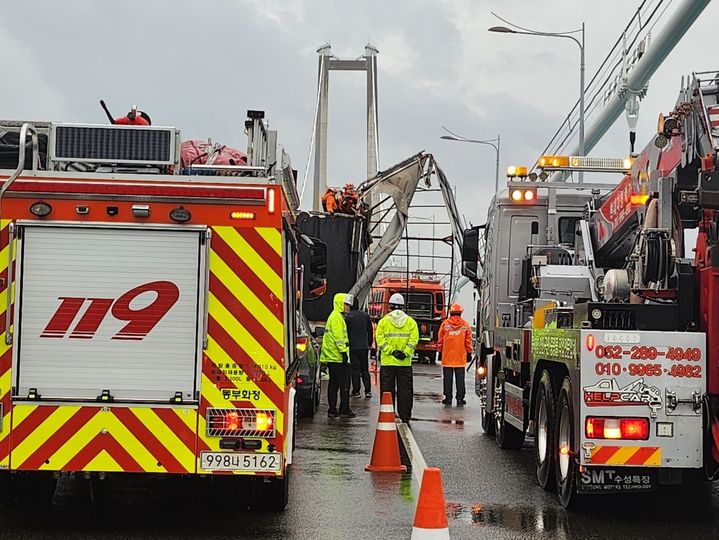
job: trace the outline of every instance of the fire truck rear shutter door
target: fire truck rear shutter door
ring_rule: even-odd
[[[180,391],[186,401],[195,395],[201,343],[205,251],[202,241],[205,232],[199,229],[125,228],[97,226],[43,226],[23,225],[18,248],[18,274],[16,306],[15,365],[17,395],[22,398],[34,388],[42,398],[96,399],[106,389],[116,401],[168,401]]]

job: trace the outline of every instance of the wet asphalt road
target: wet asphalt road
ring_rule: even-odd
[[[249,497],[246,488],[168,478],[151,480],[113,480],[102,484],[102,490],[92,491],[86,482],[77,479],[62,481],[51,507],[41,511],[10,505],[0,506],[0,538],[166,538],[377,539],[410,537],[418,486],[411,472],[404,474],[370,474],[363,470],[369,459],[379,406],[376,390],[374,399],[353,398],[356,420],[326,419],[324,404],[314,418],[301,421],[293,470],[290,505],[284,513],[263,513],[248,509]],[[441,368],[433,366],[415,366],[415,405],[411,429],[428,465],[442,468],[452,538],[522,539],[526,538],[579,539],[630,538],[635,539],[719,539],[719,485],[684,488],[655,495],[592,498],[592,504],[580,513],[563,511],[553,494],[545,493],[535,482],[532,449],[510,452],[498,449],[493,439],[483,435],[478,421],[478,401],[470,391],[466,408],[446,407],[441,404]]]

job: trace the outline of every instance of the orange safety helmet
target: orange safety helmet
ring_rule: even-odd
[[[450,314],[454,314],[456,313],[460,314],[464,311],[461,305],[457,303],[455,303],[451,305],[449,310]]]

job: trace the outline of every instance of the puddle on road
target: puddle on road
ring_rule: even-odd
[[[430,392],[414,392],[414,401],[433,401],[439,403],[444,399],[444,396],[441,394]]]
[[[447,425],[454,425],[463,427],[466,422],[461,419],[438,419],[416,418],[413,417],[412,420],[414,422],[426,422],[437,423]]]
[[[521,532],[547,532],[554,533],[553,538],[569,538],[569,526],[566,513],[562,509],[554,508],[544,508],[525,506],[493,505],[454,503],[447,503],[446,507],[448,516],[457,520],[477,526],[495,526],[507,530]]]

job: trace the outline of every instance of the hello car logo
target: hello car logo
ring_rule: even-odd
[[[142,341],[157,325],[176,303],[179,298],[179,289],[174,283],[167,281],[153,281],[133,288],[116,298],[59,297],[60,304],[41,334],[41,338],[93,339],[109,312],[116,320],[128,322],[110,339]],[[144,293],[156,293],[156,298],[144,308],[134,309],[129,306],[134,300]],[[76,324],[72,326],[84,306],[87,306],[82,316]]]

